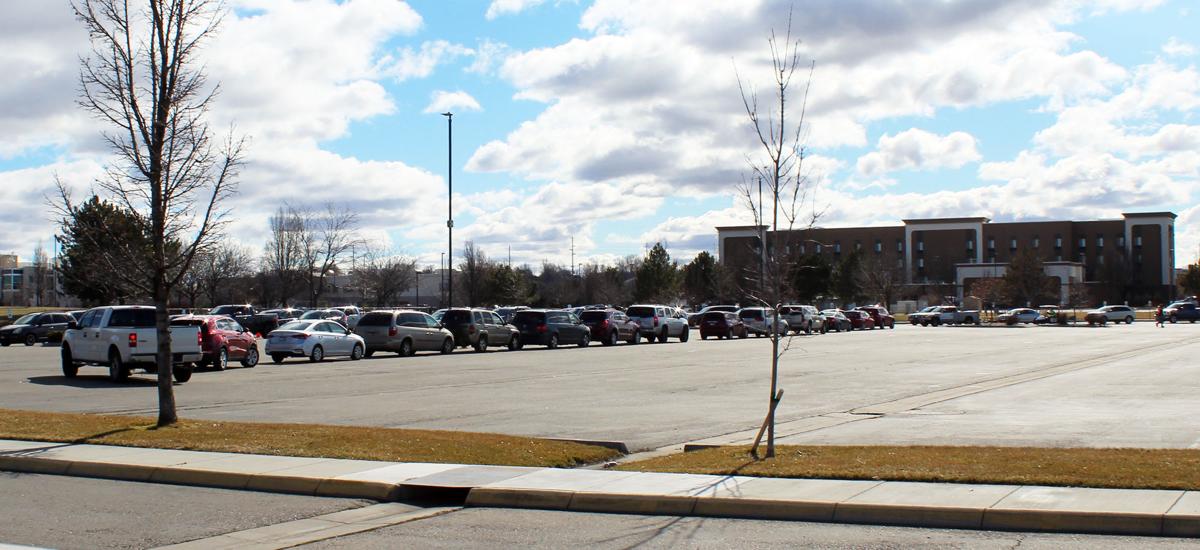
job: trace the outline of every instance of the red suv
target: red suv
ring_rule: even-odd
[[[597,341],[606,346],[614,345],[619,341],[624,341],[630,344],[638,344],[641,338],[640,325],[630,319],[625,313],[611,309],[607,310],[584,310],[579,316],[584,325],[588,326],[591,331],[591,339]]]
[[[199,326],[203,358],[199,366],[211,365],[218,370],[225,370],[230,360],[239,360],[242,366],[249,368],[256,366],[259,360],[259,352],[255,336],[230,317],[215,315],[183,315],[171,319],[170,324],[174,326]]]
[[[894,329],[895,321],[894,317],[882,306],[861,306],[855,309],[864,312],[868,314],[874,322],[874,325],[879,328],[887,328]]]
[[[700,334],[702,339],[707,339],[710,335],[719,338],[732,338],[736,335],[740,338],[746,338],[748,334],[748,329],[736,313],[720,311],[710,311],[704,313],[700,321]]]

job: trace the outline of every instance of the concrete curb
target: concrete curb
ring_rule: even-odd
[[[1159,491],[838,480],[810,480],[467,465],[381,462],[199,452],[0,440],[0,470],[251,490],[384,501],[415,500],[473,506],[652,515],[721,517],[995,530],[1188,537],[1200,537],[1200,491]]]

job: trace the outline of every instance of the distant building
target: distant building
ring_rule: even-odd
[[[1019,250],[1033,250],[1042,259],[1046,275],[1060,279],[1062,301],[1066,304],[1069,284],[1084,283],[1103,299],[1117,302],[1115,287],[1132,303],[1167,300],[1174,295],[1174,212],[1124,213],[1121,219],[1082,221],[991,222],[987,217],[909,219],[896,226],[833,228],[817,228],[766,233],[767,245],[792,257],[816,253],[835,263],[855,250],[879,266],[900,271],[905,286],[954,286],[959,300],[973,280],[1003,276],[1011,259]],[[762,259],[757,226],[717,227],[719,260],[724,266],[743,272],[753,272]],[[1120,265],[1121,281],[1105,281],[1118,271],[1114,264]]]
[[[48,263],[39,267],[32,263],[22,263],[17,255],[0,255],[0,305],[9,306],[56,306],[66,307],[78,305],[78,301],[64,293],[57,271]]]

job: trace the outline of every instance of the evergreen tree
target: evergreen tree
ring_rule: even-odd
[[[722,268],[708,251],[702,251],[689,263],[683,268],[684,296],[687,301],[692,304],[698,304],[709,303],[720,300],[722,288]]]
[[[674,300],[677,296],[679,280],[678,268],[672,263],[669,255],[661,243],[656,243],[638,269],[636,275],[635,300],[641,302],[665,303]]]
[[[1186,294],[1193,295],[1200,294],[1200,262],[1188,266],[1186,271],[1179,277],[1179,285]]]
[[[110,261],[113,255],[101,253],[103,249],[110,247],[125,247],[129,257],[136,257],[148,263],[152,252],[148,232],[148,221],[134,212],[93,196],[80,206],[74,216],[66,219],[62,223],[60,271],[65,293],[76,296],[87,305],[102,305],[122,303],[138,296],[134,286],[127,281],[130,266],[115,265]]]
[[[837,265],[832,276],[832,289],[842,302],[847,304],[856,302],[862,294],[862,289],[860,283],[860,274],[861,254],[857,249],[848,253]]]
[[[790,281],[795,298],[802,303],[813,303],[820,296],[828,292],[832,278],[833,268],[823,256],[811,254],[800,257],[791,268]]]

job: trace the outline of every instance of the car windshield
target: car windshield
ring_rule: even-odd
[[[512,321],[514,324],[527,323],[539,323],[544,322],[546,313],[530,311],[521,311],[514,314]]]
[[[235,313],[239,310],[241,306],[223,305],[225,306],[219,306],[211,309],[209,313],[213,315],[226,315],[230,314]]]
[[[302,331],[308,329],[315,322],[311,321],[292,321],[280,326],[278,330],[289,330]]]
[[[16,325],[28,325],[32,323],[37,314],[28,314],[21,317],[12,324]]]
[[[361,326],[390,326],[392,319],[392,313],[388,312],[373,312],[365,315],[359,320],[358,325]]]
[[[703,319],[712,321],[713,320],[725,320],[725,312],[717,311],[709,311],[704,314]]]
[[[442,316],[442,322],[447,325],[462,323],[470,323],[472,318],[471,311],[467,310],[449,310]]]
[[[315,310],[304,313],[299,319],[322,319],[326,317],[327,311],[323,310]]]
[[[630,307],[627,311],[627,315],[631,317],[654,317],[654,308],[650,307],[646,307]]]
[[[582,321],[587,322],[596,322],[606,320],[608,315],[605,311],[592,310],[590,311],[584,311],[580,316]]]

